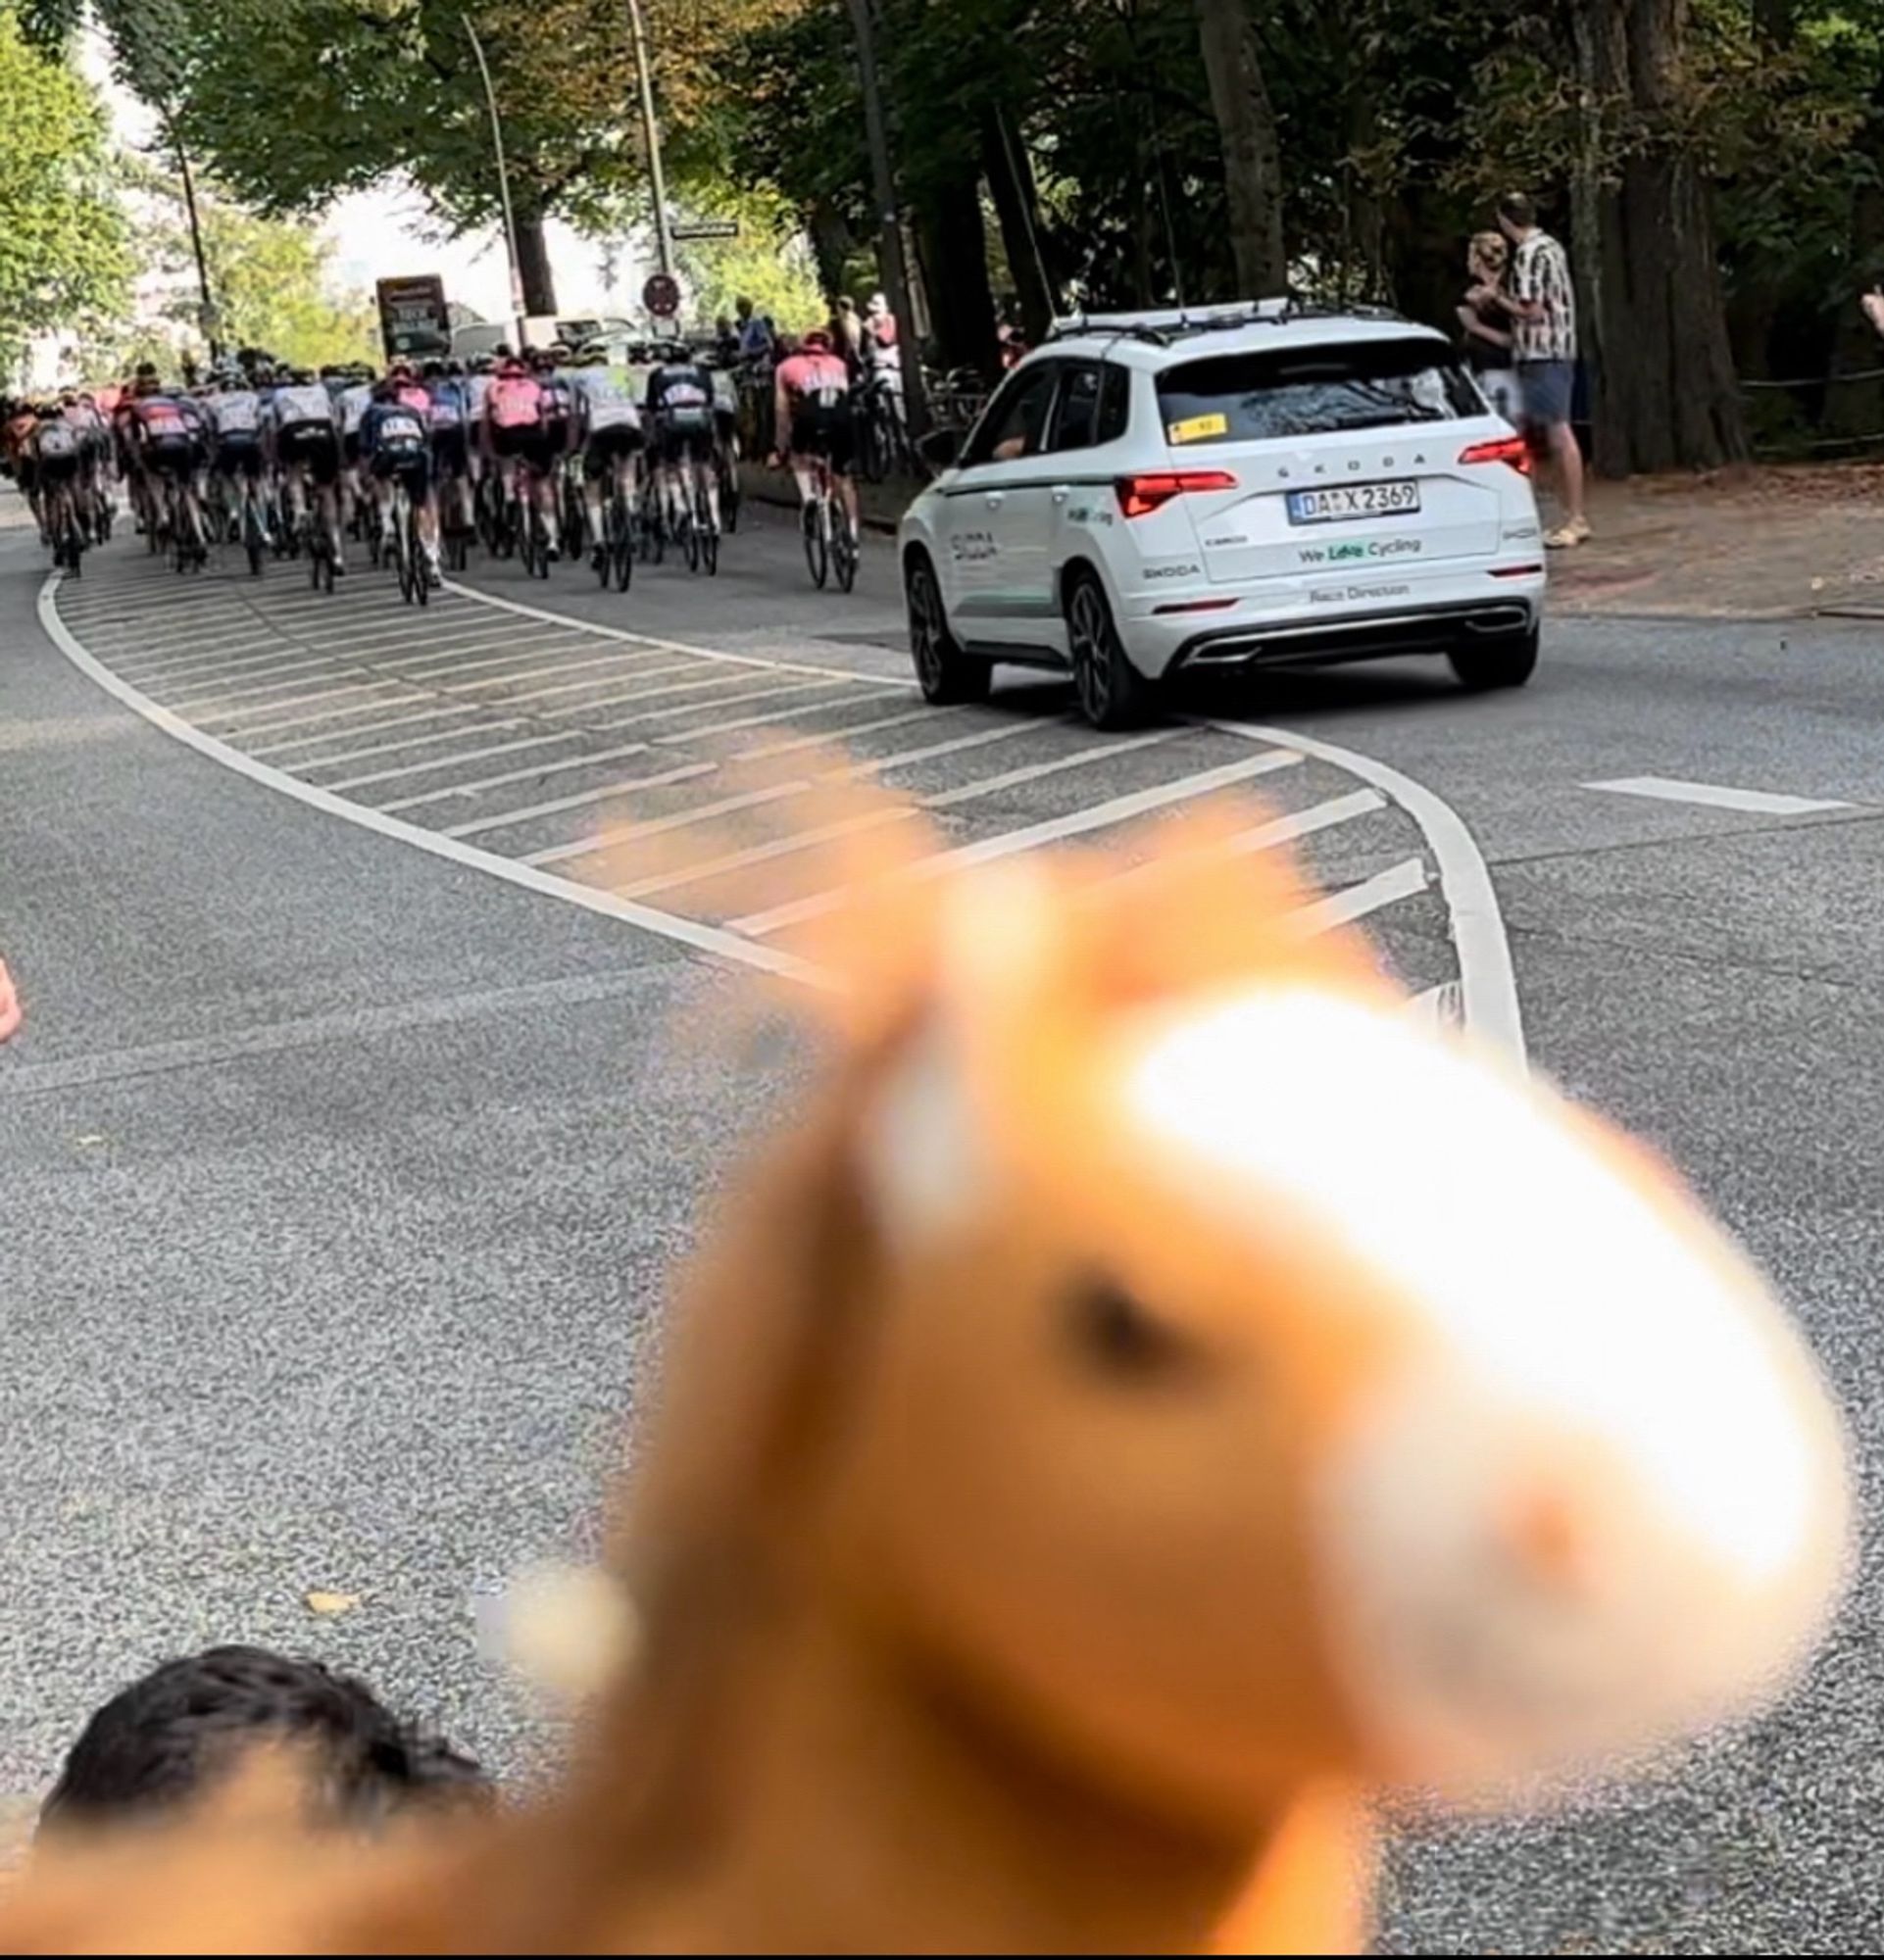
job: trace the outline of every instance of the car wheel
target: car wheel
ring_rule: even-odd
[[[1538,662],[1540,628],[1534,625],[1527,634],[1458,648],[1448,658],[1458,679],[1466,690],[1477,691],[1522,686],[1529,680]]]
[[[1157,685],[1133,667],[1119,635],[1103,589],[1091,572],[1080,572],[1071,580],[1066,599],[1068,643],[1076,693],[1082,712],[1093,727],[1105,732],[1140,726],[1158,710]]]
[[[991,688],[992,662],[964,653],[949,627],[935,572],[925,554],[914,554],[906,574],[906,603],[914,665],[923,697],[930,705],[951,706],[985,701]]]

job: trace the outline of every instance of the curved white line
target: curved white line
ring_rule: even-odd
[[[1208,725],[1243,738],[1296,749],[1368,781],[1408,812],[1432,848],[1438,865],[1440,889],[1448,906],[1460,967],[1464,1025],[1480,1038],[1491,1042],[1521,1067],[1528,1066],[1513,967],[1496,893],[1482,856],[1461,817],[1435,793],[1387,764],[1345,748],[1276,726],[1214,719]]]
[[[66,658],[91,680],[156,727],[238,774],[333,816],[544,896],[563,900],[702,952],[807,984],[830,989],[833,978],[800,958],[719,928],[637,903],[489,853],[363,805],[354,804],[250,757],[188,723],[97,662],[57,614],[56,596],[64,575],[53,571],[40,589],[36,608],[40,625]]]

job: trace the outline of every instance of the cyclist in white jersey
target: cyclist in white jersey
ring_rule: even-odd
[[[237,370],[220,375],[204,403],[212,435],[211,467],[227,484],[226,506],[232,514],[240,514],[244,483],[259,483],[263,466],[262,428],[264,405]]]
[[[326,388],[306,370],[298,370],[275,389],[271,406],[269,431],[274,460],[285,475],[284,490],[290,492],[297,483],[305,496],[311,477],[317,519],[327,526],[334,572],[344,572],[345,564],[338,523],[337,487],[340,470],[340,443],[332,400]]]
[[[572,402],[573,437],[584,453],[584,493],[593,540],[592,561],[599,570],[606,555],[604,503],[611,486],[631,502],[633,459],[644,443],[638,406],[609,367],[606,355],[599,351],[587,357],[568,377]]]

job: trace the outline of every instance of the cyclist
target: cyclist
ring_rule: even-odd
[[[646,413],[665,517],[671,535],[675,528],[678,511],[694,509],[692,484],[703,482],[714,530],[719,527],[718,486],[712,464],[716,425],[716,399],[713,375],[683,343],[668,344],[647,382]]]
[[[324,526],[335,574],[345,573],[345,564],[339,528],[337,487],[340,470],[339,433],[332,401],[325,387],[307,369],[293,370],[275,387],[270,410],[270,430],[273,459],[284,477],[284,510],[290,526],[294,520],[293,492],[297,484],[317,522]]]
[[[416,516],[426,581],[435,590],[443,582],[438,564],[437,513],[432,490],[430,404],[410,367],[400,363],[373,389],[372,400],[361,424],[361,446],[381,507],[382,530],[391,528],[391,486],[396,478],[403,483]]]
[[[471,400],[460,364],[431,361],[422,369],[422,382],[429,399],[431,439],[436,485],[444,491],[444,503],[453,531],[470,530],[471,518],[469,449],[467,438]]]
[[[0,433],[0,448],[4,449],[5,462],[38,525],[42,542],[46,542],[47,534],[42,514],[31,443],[36,432],[37,417],[28,402],[8,403],[3,429]]]
[[[530,357],[532,372],[543,393],[543,413],[553,507],[560,510],[562,498],[561,474],[566,459],[573,455],[572,426],[572,407],[568,370],[573,353],[568,343],[558,341],[546,349],[535,350]]]
[[[224,367],[206,402],[215,437],[213,467],[225,486],[225,504],[230,514],[232,535],[241,537],[241,512],[245,490],[258,490],[263,472],[262,401],[239,368]],[[269,542],[266,514],[262,518],[263,543]]]
[[[357,537],[361,532],[361,508],[372,494],[362,457],[360,435],[361,425],[373,394],[372,375],[368,373],[360,376],[343,388],[337,399],[342,458],[346,483],[352,505],[352,530]]]
[[[29,440],[38,496],[42,537],[54,544],[56,564],[64,561],[64,537],[69,524],[75,530],[80,519],[74,499],[81,461],[78,431],[65,418],[59,404],[45,401],[36,409],[36,424]]]
[[[774,412],[804,505],[812,502],[815,486],[812,459],[820,458],[827,464],[856,537],[860,534],[858,497],[851,470],[855,448],[854,415],[847,365],[832,351],[829,334],[818,328],[806,334],[799,350],[779,365],[774,375]]]
[[[514,495],[521,502],[526,496],[535,500],[552,559],[556,556],[552,463],[541,385],[521,361],[513,356],[500,360],[486,394],[484,409],[484,435],[497,471],[501,499],[506,507]],[[521,464],[524,473],[524,485],[519,490],[514,479]]]
[[[612,489],[631,503],[633,460],[643,444],[639,413],[633,400],[609,367],[606,354],[599,349],[586,357],[570,377],[573,433],[584,452],[584,489],[593,542],[591,560],[599,570],[608,550],[604,509],[606,497]]]
[[[107,485],[110,467],[110,435],[93,394],[67,389],[61,397],[62,417],[74,429],[78,444],[79,508],[80,523],[88,538],[92,535],[102,503],[109,510]]]
[[[145,363],[138,371],[129,403],[121,412],[137,480],[143,487],[147,523],[158,516],[152,494],[157,479],[169,481],[177,497],[194,509],[194,480],[202,462],[202,447],[191,426],[201,421],[200,412],[193,416],[185,414],[183,393],[164,390],[153,367]],[[201,534],[201,511],[196,510],[197,527]]]

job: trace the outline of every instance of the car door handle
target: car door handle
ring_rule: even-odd
[[[1052,502],[1057,506],[1065,505],[1069,499],[1071,493],[1069,487],[1056,487],[1052,493]]]
[[[1001,509],[1005,502],[1005,492],[989,492],[986,497],[986,509],[995,510]]]

